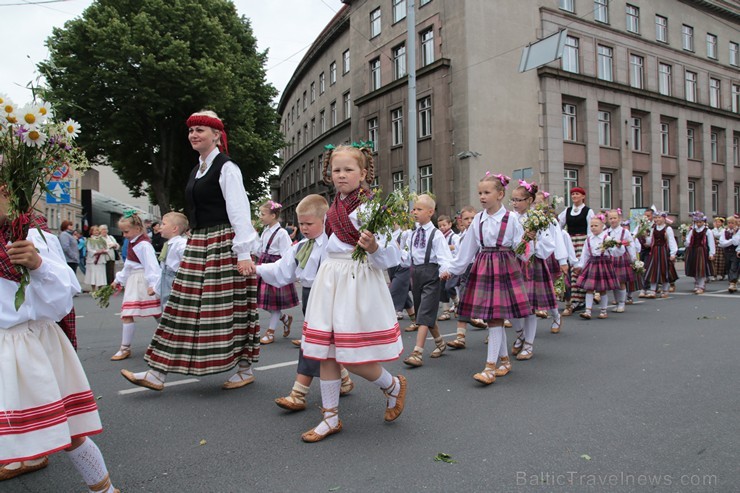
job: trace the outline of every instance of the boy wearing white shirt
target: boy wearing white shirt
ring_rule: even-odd
[[[452,221],[450,217],[445,215],[440,215],[437,221],[439,231],[442,233],[449,247],[452,257],[456,256],[456,250],[459,244],[459,236],[452,231]],[[451,316],[451,311],[454,311],[454,306],[456,302],[455,290],[454,287],[447,287],[446,282],[443,282],[441,287],[440,296],[440,300],[443,312],[437,319],[441,321],[450,320]],[[450,311],[450,300],[453,304],[453,308]]]
[[[160,282],[155,290],[161,301],[162,310],[164,310],[170,295],[175,277],[183,257],[187,241],[186,234],[189,228],[189,222],[187,218],[184,214],[177,212],[171,212],[163,215],[161,226],[160,233],[163,238],[167,240],[158,258],[162,271]]]

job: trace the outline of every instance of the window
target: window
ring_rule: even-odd
[[[342,59],[343,63],[343,75],[348,73],[350,70],[350,53],[349,49],[345,51],[344,50]]]
[[[325,111],[321,109],[320,114],[320,128],[322,135],[326,130],[326,124]]]
[[[731,103],[731,107],[732,111],[736,113],[740,112],[740,85],[736,84],[732,84]]]
[[[643,178],[640,176],[632,176],[632,201],[633,207],[638,208],[643,208]]]
[[[433,29],[431,28],[421,33],[421,44],[422,66],[426,66],[434,62],[434,38]]]
[[[336,102],[332,102],[330,105],[330,126],[332,127],[336,126],[337,122]]]
[[[612,209],[612,173],[600,173],[600,201],[602,209]]]
[[[682,25],[682,46],[684,50],[694,51],[694,34],[693,27],[686,25]]]
[[[370,38],[377,36],[381,33],[381,11],[379,7],[370,13]]]
[[[736,211],[740,211],[740,186],[736,185],[734,187],[734,210]]]
[[[611,113],[607,111],[598,111],[598,115],[599,139],[599,145],[604,146],[611,146]]]
[[[659,93],[663,95],[670,96],[672,95],[672,81],[671,76],[672,68],[670,64],[659,63]]]
[[[634,55],[630,55],[630,85],[635,88],[643,88],[643,72],[644,60],[642,56]]]
[[[670,211],[671,206],[670,201],[670,179],[662,179],[661,181],[662,201],[661,210],[666,211]]]
[[[609,23],[608,10],[608,0],[594,0],[594,11],[593,9],[594,20],[600,22],[605,23]]]
[[[709,85],[710,106],[714,108],[720,108],[720,79],[710,78]]]
[[[667,43],[668,41],[667,36],[668,28],[668,19],[665,17],[656,14],[655,19],[655,31],[656,41]]]
[[[574,0],[559,0],[559,9],[567,11],[573,13],[575,9],[574,4]]]
[[[576,141],[577,139],[576,105],[571,104],[563,104],[562,107],[563,129],[563,139],[566,141]]]
[[[310,160],[308,165],[309,169],[309,183],[313,185],[316,181],[316,169],[314,164],[314,160]]]
[[[395,146],[403,144],[403,108],[399,108],[391,111],[391,115],[392,127],[392,145]]]
[[[613,81],[613,49],[610,47],[598,45],[598,58],[597,75],[599,79],[610,81]]]
[[[378,146],[378,118],[372,118],[367,121],[368,133],[368,139],[371,143],[373,152],[377,152]]]
[[[419,193],[433,193],[432,165],[428,165],[419,167]]]
[[[303,144],[304,148],[307,144],[308,142],[308,124],[304,124],[303,131]]]
[[[350,92],[348,92],[343,95],[343,101],[344,119],[346,120],[350,118],[351,116],[351,99]]]
[[[296,142],[298,143],[299,149],[301,145],[301,138],[302,134],[300,130],[297,133],[297,138]]]
[[[712,34],[708,33],[706,37],[707,47],[707,57],[714,59],[717,59],[717,36]]]
[[[302,166],[302,187],[305,188],[306,188],[308,184],[307,180],[308,176],[307,172],[307,168],[304,164],[304,166]]]
[[[300,119],[300,108],[301,98],[297,98],[295,106],[296,110],[296,118]]]
[[[426,97],[418,102],[418,128],[419,138],[430,137],[432,133],[432,125],[431,102],[431,97]]]
[[[740,44],[733,42],[729,42],[729,64],[735,66],[740,65]]]
[[[718,143],[718,132],[710,132],[710,144],[711,158],[711,162],[715,163],[719,162]]]
[[[402,20],[406,17],[407,11],[406,0],[393,0],[393,5],[392,9],[393,17],[393,24]]]
[[[329,67],[329,69],[330,75],[329,73],[330,81],[329,79],[330,85],[331,85],[335,84],[337,79],[337,66],[336,62],[332,62]]]
[[[566,41],[561,61],[563,70],[574,73],[578,73],[579,69],[579,39],[571,36],[566,36]]]
[[[733,165],[736,166],[740,166],[740,137],[734,137],[733,140]],[[740,212],[740,208],[735,210]]]
[[[319,154],[318,156],[317,163],[317,172],[318,180],[319,182],[323,181],[324,176],[325,176],[323,168],[324,165],[323,160],[323,154]]]
[[[302,101],[303,99],[303,111],[306,111],[308,104],[307,95],[306,91],[304,91]]]
[[[627,31],[634,33],[639,34],[640,31],[639,26],[639,8],[635,6],[627,4],[626,7],[626,27]]]
[[[641,118],[636,118],[632,117],[631,122],[632,151],[642,151],[641,127]]]
[[[311,103],[315,102],[316,96],[315,86],[315,82],[311,82],[310,87],[310,101]]]
[[[711,188],[712,214],[717,215],[719,208],[719,184],[713,183]]]
[[[687,157],[690,159],[694,159],[696,154],[695,143],[695,128],[687,128]]]
[[[316,119],[314,118],[311,119],[310,134],[310,139],[311,141],[317,137],[316,130]]]
[[[325,76],[324,72],[321,72],[319,76],[319,94],[323,94],[325,91]]]
[[[689,181],[687,186],[688,204],[688,208],[690,212],[696,211],[696,181]]]
[[[578,186],[578,171],[574,169],[564,169],[564,175],[565,207],[570,207],[572,204],[570,196],[570,190],[573,188]]]
[[[685,86],[686,100],[690,102],[697,102],[697,74],[690,71],[685,71]]]
[[[423,6],[431,2],[431,0],[420,0],[420,6]]]
[[[393,54],[394,74],[394,80],[400,79],[406,75],[406,51],[405,44],[402,44],[392,49]]]
[[[665,123],[660,123],[660,135],[661,155],[670,155],[669,138],[669,124]]]
[[[399,171],[392,174],[392,183],[393,191],[403,190],[404,186],[404,175],[403,171]]]
[[[370,61],[370,91],[377,90],[381,85],[381,71],[380,58],[375,59]]]

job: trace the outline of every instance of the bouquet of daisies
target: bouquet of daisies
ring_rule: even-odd
[[[681,223],[678,229],[680,234],[681,234],[682,239],[685,241],[689,231],[691,230],[691,225],[685,223]]]
[[[554,215],[549,210],[548,206],[531,209],[527,212],[527,215],[520,218],[525,234],[532,232],[536,233],[547,230],[551,224],[556,224],[555,222]],[[515,247],[514,252],[518,255],[523,255],[526,251],[527,239],[523,238],[519,244]]]
[[[382,189],[378,188],[371,194],[361,196],[362,207],[358,210],[359,230],[367,230],[379,236],[384,236],[387,242],[391,241],[393,229],[396,224],[409,228],[413,227],[414,221],[409,211],[409,204],[412,198],[407,188],[396,190],[381,199]],[[367,252],[358,244],[352,254],[352,259],[361,262],[365,262],[367,258]]]
[[[609,236],[607,236],[602,243],[601,248],[601,252],[605,252],[607,249],[615,247],[623,246],[622,242],[619,241]]]
[[[644,262],[639,260],[636,260],[632,262],[632,268],[636,274],[640,275],[644,273],[645,271],[645,267]]]
[[[642,216],[637,219],[637,230],[635,236],[638,238],[643,238],[647,236],[651,228],[651,224],[646,217]]]
[[[11,231],[9,240],[13,242],[27,237],[31,215],[37,202],[44,193],[49,191],[47,184],[53,174],[59,170],[69,168],[80,170],[88,168],[89,164],[82,151],[74,143],[74,139],[79,135],[80,125],[73,120],[55,121],[51,105],[45,101],[37,100],[22,107],[17,106],[7,97],[0,93],[0,184],[6,185],[9,202],[7,214]],[[26,267],[16,266],[22,276],[15,298],[15,306],[17,311],[25,300],[25,288],[30,282],[30,275]]]

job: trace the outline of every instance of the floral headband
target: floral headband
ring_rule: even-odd
[[[707,221],[707,217],[703,212],[699,211],[694,211],[689,214],[692,219],[693,222],[705,222]]]
[[[511,178],[503,174],[493,174],[489,171],[486,171],[485,175],[486,177],[491,176],[498,179],[503,187],[505,190],[511,180]]]
[[[660,217],[667,218],[668,214],[666,211],[654,211],[654,215]]]

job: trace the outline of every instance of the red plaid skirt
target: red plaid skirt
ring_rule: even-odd
[[[544,260],[533,256],[527,263],[521,263],[530,305],[533,310],[549,310],[558,307],[551,274],[549,267]],[[558,264],[558,275],[562,274]]]
[[[297,293],[294,285],[292,284],[279,288],[275,287],[263,282],[261,278],[258,278],[258,308],[270,311],[279,311],[291,308],[299,304]],[[262,253],[258,261],[258,265],[273,263],[280,259],[281,255],[274,255]]]
[[[674,263],[670,259],[670,252],[667,245],[660,247],[655,247],[651,248],[646,266],[645,281],[646,285],[655,283],[659,284],[675,282],[678,278]]]
[[[484,320],[524,318],[532,313],[526,292],[525,282],[517,260],[513,252],[509,249],[502,249],[490,247],[485,247],[476,255],[471,269],[460,305],[459,312],[460,318],[479,318]]]
[[[625,283],[628,288],[635,285],[637,276],[636,276],[631,264],[631,259],[628,253],[621,256],[613,257],[612,256],[613,266],[617,280],[621,283]]]
[[[615,273],[612,257],[602,255],[590,257],[586,263],[586,265],[576,281],[576,286],[586,291],[603,292],[618,289],[620,285]]]

